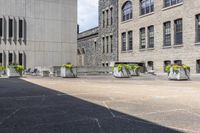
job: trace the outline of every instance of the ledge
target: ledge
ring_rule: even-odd
[[[123,24],[133,21],[133,18],[125,21],[121,21],[121,24]]]
[[[197,45],[200,45],[200,42],[196,42],[193,44]]]
[[[172,46],[163,46],[163,49],[167,49],[172,48]]]
[[[147,48],[147,50],[154,50],[156,48]]]
[[[175,45],[174,43],[173,48],[183,47],[183,44]]]
[[[138,16],[140,17],[138,18],[141,18],[149,16],[154,14],[154,12],[150,12],[150,13]]]
[[[182,3],[180,3],[167,7],[163,7],[162,11],[169,10],[167,9],[175,8],[175,7],[183,5],[183,1]]]

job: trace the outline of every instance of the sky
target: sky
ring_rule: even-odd
[[[98,26],[98,0],[78,0],[78,23],[80,27],[80,32],[93,28],[97,26]]]

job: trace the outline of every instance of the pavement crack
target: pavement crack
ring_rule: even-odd
[[[103,100],[103,102],[104,106],[108,109],[113,118],[117,117],[116,116],[108,106]]]
[[[97,118],[93,119],[95,120],[99,128],[101,128],[101,125],[98,119]]]
[[[0,125],[2,125],[5,121],[9,119],[13,116],[22,109],[20,108],[18,109],[17,109],[6,117],[7,118],[3,119],[4,120],[0,122]]]

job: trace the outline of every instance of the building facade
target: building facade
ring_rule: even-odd
[[[147,70],[154,70],[157,72],[165,72],[165,67],[169,64],[185,64],[191,66],[192,73],[200,73],[200,8],[200,1],[184,0],[119,0],[119,9],[118,13],[119,19],[119,41],[119,61],[124,62],[141,62],[146,64]]]
[[[83,32],[79,34],[78,35],[78,40],[77,57],[77,65],[80,66],[97,66],[96,64],[97,50],[98,40],[99,28],[97,27],[92,29],[91,29],[87,31]]]
[[[117,0],[99,0],[99,18],[98,31],[97,28],[91,29],[82,33],[79,34],[78,42],[78,46],[79,48],[77,53],[79,58],[80,56],[80,47],[84,47],[85,52],[84,57],[84,61],[82,55],[82,59],[78,58],[79,62],[82,62],[80,66],[99,66],[106,67],[110,66],[113,62],[118,61],[118,4]],[[93,34],[93,32],[98,32],[98,35],[97,33]],[[89,38],[87,34],[91,34],[89,36]],[[95,46],[95,50],[94,52],[94,48]]]
[[[111,65],[112,63],[113,62],[118,61],[118,0],[99,0],[99,41],[98,41],[100,45],[98,45],[97,57],[96,62],[97,60],[97,65],[100,66],[106,67]]]
[[[0,0],[0,60],[0,64],[6,66],[13,64],[19,64],[23,65],[27,68],[32,68],[40,66],[43,67],[57,66],[69,62],[76,64],[77,37],[77,0]]]

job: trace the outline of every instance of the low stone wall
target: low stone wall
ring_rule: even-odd
[[[110,67],[77,67],[77,73],[80,74],[102,74],[111,73],[112,72],[112,68]]]

